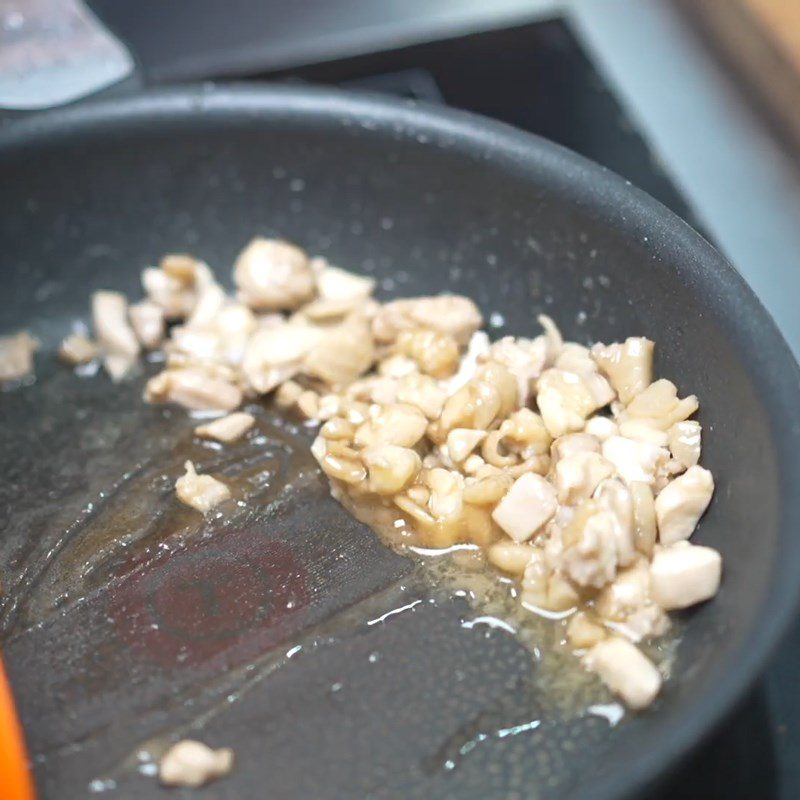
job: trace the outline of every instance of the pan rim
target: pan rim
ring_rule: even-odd
[[[209,120],[238,114],[264,123],[282,119],[300,119],[332,124],[346,120],[372,121],[377,136],[391,130],[403,138],[425,133],[433,143],[442,141],[449,148],[547,177],[582,204],[613,219],[625,234],[647,235],[654,253],[667,248],[681,259],[678,272],[698,294],[715,294],[727,315],[718,314],[718,321],[731,336],[755,385],[763,388],[762,399],[771,419],[773,444],[780,473],[780,508],[779,551],[771,570],[772,586],[764,602],[771,614],[762,619],[756,616],[730,663],[713,682],[703,681],[705,690],[694,705],[678,712],[635,744],[625,769],[597,775],[590,788],[577,788],[572,796],[597,799],[627,797],[653,785],[724,721],[729,712],[757,680],[787,630],[800,605],[800,537],[791,533],[800,528],[800,504],[792,502],[792,493],[800,481],[800,424],[791,417],[800,402],[800,371],[790,349],[766,308],[734,267],[702,237],[663,205],[614,173],[565,148],[537,136],[469,112],[369,94],[317,87],[202,84],[152,90],[119,97],[108,97],[12,120],[0,129],[0,152],[23,150],[44,141],[86,132],[101,133],[128,121],[158,118],[193,121],[198,114]]]

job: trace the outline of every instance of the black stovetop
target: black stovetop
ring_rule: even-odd
[[[661,201],[693,226],[702,229],[695,215],[615,94],[614,88],[600,74],[567,24],[558,18],[537,22],[295,68],[262,72],[250,65],[237,76],[257,80],[306,81],[395,94],[436,103],[444,103],[500,119],[564,145],[614,170]],[[784,645],[770,671],[730,719],[650,798],[702,798],[706,800],[748,798],[793,800],[800,796],[800,739],[785,724],[795,706],[800,706],[800,693],[795,691],[795,667],[800,661],[800,632]],[[147,78],[175,78],[182,70],[167,60],[172,48],[165,49],[148,32],[127,4],[118,5],[102,0],[93,0],[92,5],[131,45]],[[216,78],[213,67],[204,73],[201,63],[193,62],[194,74],[180,77]],[[233,71],[227,66],[223,71],[229,77]]]

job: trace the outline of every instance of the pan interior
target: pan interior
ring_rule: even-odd
[[[43,341],[36,383],[1,396],[0,444],[4,653],[14,682],[43,798],[81,796],[90,782],[120,798],[161,796],[154,780],[120,766],[143,740],[207,714],[203,739],[235,748],[240,768],[214,788],[215,798],[251,797],[269,781],[270,797],[578,797],[632,785],[676,744],[676,731],[703,712],[700,699],[736,662],[774,600],[786,473],[760,371],[745,355],[748,326],[770,326],[762,309],[716,254],[653,203],[633,222],[617,202],[628,190],[610,177],[532,139],[471,136],[468,123],[428,124],[420,112],[388,113],[381,103],[314,94],[233,93],[113,104],[31,128],[31,136],[0,140],[0,216],[4,232],[2,329],[28,328]],[[284,236],[342,266],[376,276],[380,298],[452,291],[470,295],[497,323],[492,335],[536,333],[536,314],[551,314],[571,339],[587,343],[644,334],[657,342],[657,372],[701,397],[705,463],[718,480],[717,498],[695,537],[723,551],[726,573],[721,594],[689,617],[673,674],[657,710],[613,727],[599,716],[546,716],[527,652],[505,632],[460,626],[466,608],[457,602],[424,603],[381,624],[365,623],[401,605],[414,579],[411,563],[385,548],[334,502],[307,454],[308,431],[262,411],[262,446],[230,458],[191,442],[183,411],[148,407],[140,401],[141,377],[128,386],[74,375],[51,360],[52,350],[76,319],[86,319],[89,292],[108,287],[139,297],[138,272],[166,251],[191,251],[227,277],[234,256],[253,234]],[[169,502],[172,482],[187,455],[239,476],[254,502],[241,515],[202,526]],[[716,297],[703,291],[708,269],[729,281]]]

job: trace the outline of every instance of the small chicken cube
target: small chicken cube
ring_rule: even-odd
[[[650,566],[651,593],[656,603],[666,610],[683,609],[709,599],[716,594],[720,586],[722,563],[721,555],[714,549],[681,541],[670,546],[657,549]]]
[[[669,452],[663,447],[645,442],[636,441],[620,436],[612,436],[602,444],[602,455],[613,464],[621,477],[628,483],[635,481],[643,482],[651,485],[655,482],[657,467],[669,458]]]
[[[59,356],[65,362],[72,365],[77,365],[86,364],[98,357],[100,351],[97,345],[85,335],[77,332],[69,335],[62,341],[59,347]]]
[[[159,764],[159,778],[162,785],[194,788],[198,788],[231,772],[233,766],[234,756],[233,750],[229,748],[222,748],[215,750],[198,741],[190,740],[182,740],[171,747],[162,757]]]
[[[664,545],[669,545],[689,538],[709,505],[714,489],[713,475],[701,466],[692,466],[683,474],[679,476],[665,486],[655,499],[655,509],[660,542]]]
[[[669,443],[669,448],[673,456],[683,467],[688,468],[697,464],[700,458],[701,448],[702,429],[699,422],[692,420],[687,420],[674,424],[668,431]]]
[[[567,637],[570,644],[573,648],[584,650],[592,647],[602,641],[607,637],[607,633],[603,626],[594,622],[585,612],[577,612],[571,616],[567,625]]]
[[[244,412],[235,412],[235,413],[222,417],[211,422],[195,427],[195,434],[201,438],[212,439],[225,443],[230,443],[240,438],[254,425],[255,419],[251,414]]]
[[[455,463],[460,463],[464,461],[483,440],[486,436],[486,432],[478,430],[463,428],[454,428],[448,433],[447,440],[447,449],[450,459]]]
[[[583,658],[584,666],[597,674],[606,685],[631,709],[640,710],[649,706],[659,693],[662,682],[661,674],[653,664],[634,644],[619,636],[612,636],[592,647]]]
[[[555,468],[555,482],[557,489],[559,502],[568,505],[574,505],[584,499],[590,497],[600,482],[614,474],[615,470],[614,465],[598,453],[589,451],[579,451],[557,461]]]
[[[147,382],[144,396],[146,401],[151,403],[172,402],[192,410],[215,411],[231,411],[241,405],[243,395],[239,387],[225,380],[215,377],[206,370],[187,368],[185,369],[167,369],[154,376]]]
[[[643,337],[630,337],[622,344],[616,343],[609,345],[596,344],[592,349],[592,355],[603,372],[607,375],[621,402],[627,404],[639,393],[649,386],[652,380],[652,371],[654,343]]]
[[[224,501],[231,497],[231,492],[225,484],[209,475],[199,475],[191,461],[185,461],[185,467],[186,473],[177,479],[175,486],[177,497],[183,503],[205,514]]]
[[[492,514],[494,521],[516,542],[525,542],[547,522],[553,517],[557,508],[556,490],[549,482],[540,476],[532,473],[526,473],[519,477],[500,501]]]
[[[39,346],[39,342],[26,331],[22,331],[14,335],[0,338],[0,382],[17,380],[31,374],[33,370],[33,354]]]
[[[130,321],[137,338],[144,348],[153,349],[160,345],[165,335],[165,317],[163,308],[152,301],[143,301],[130,306],[129,311]]]
[[[362,459],[368,471],[370,490],[382,495],[394,495],[404,490],[419,473],[421,466],[421,459],[413,449],[385,444],[366,448],[362,453]]]
[[[490,546],[488,552],[488,558],[491,564],[504,571],[511,574],[521,576],[530,560],[534,550],[530,545],[518,543],[513,541],[499,541]]]
[[[256,310],[293,310],[313,297],[315,290],[315,276],[304,251],[294,245],[283,241],[257,238],[252,240],[239,255],[234,266],[234,280],[238,288],[238,296],[241,302]]]

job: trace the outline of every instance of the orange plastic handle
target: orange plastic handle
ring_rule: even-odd
[[[0,787],[3,800],[34,800],[35,794],[23,732],[17,715],[11,690],[4,667],[0,658]]]

